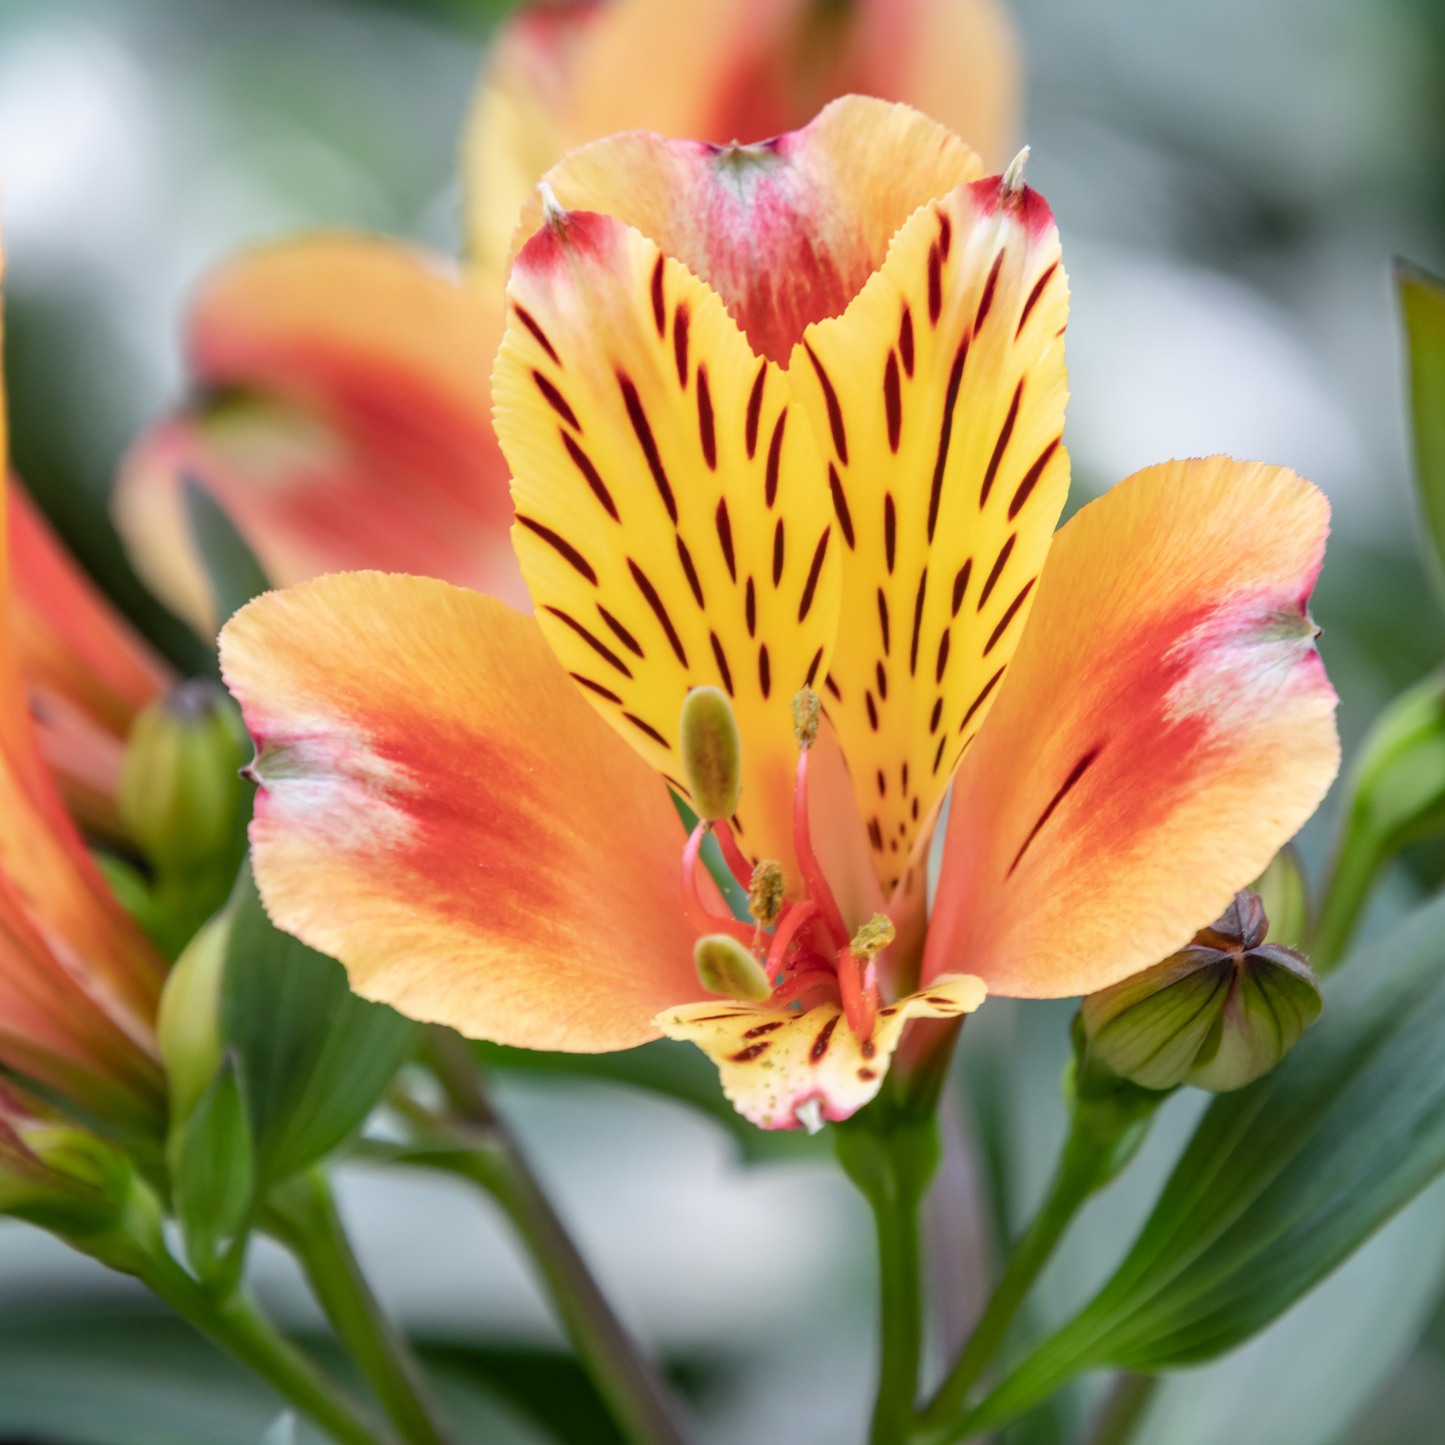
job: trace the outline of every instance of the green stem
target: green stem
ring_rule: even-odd
[[[433,1033],[432,1063],[464,1125],[447,1128],[444,1120],[428,1119],[431,1128],[440,1126],[454,1147],[434,1155],[417,1154],[413,1160],[464,1175],[485,1189],[501,1207],[528,1248],[577,1355],[626,1436],[636,1445],[684,1445],[670,1392],[650,1365],[643,1359],[610,1306],[504,1124],[483,1094],[474,1062],[461,1038],[447,1030]]]
[[[1116,1375],[1087,1445],[1128,1445],[1142,1421],[1157,1389],[1158,1377],[1125,1371]]]
[[[404,1337],[385,1315],[365,1279],[338,1214],[328,1177],[317,1167],[295,1177],[270,1197],[263,1224],[296,1254],[329,1321],[408,1445],[449,1445],[449,1436],[437,1422],[437,1407],[420,1365]]]
[[[939,1159],[938,1133],[931,1107],[921,1113],[892,1098],[892,1090],[850,1120],[835,1127],[835,1141],[840,1164],[871,1205],[875,1218],[879,1252],[880,1365],[878,1390],[870,1438],[871,1445],[900,1445],[912,1436],[922,1338],[922,1312],[918,1213]]]
[[[1352,826],[1347,829],[1320,896],[1322,900],[1319,914],[1311,931],[1307,950],[1311,964],[1317,973],[1327,973],[1340,962],[1376,883],[1390,855],[1370,831],[1362,826]]]
[[[930,1432],[947,1431],[965,1407],[971,1389],[1000,1348],[1022,1302],[1082,1203],[1099,1183],[1101,1144],[1095,1136],[1076,1127],[1067,1141],[1049,1196],[1010,1257],[1005,1273],[959,1359],[922,1415],[922,1422]],[[949,1438],[935,1433],[929,1438]]]
[[[344,1445],[388,1445],[391,1436],[377,1433],[367,1425],[337,1388],[263,1316],[241,1290],[222,1303],[217,1302],[168,1255],[156,1251],[134,1270],[151,1290],[195,1326],[273,1386],[283,1396]]]

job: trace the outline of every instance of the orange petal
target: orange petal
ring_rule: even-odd
[[[1012,26],[997,0],[858,0],[842,5],[803,0],[575,0],[524,6],[499,28],[468,127],[464,155],[467,224],[473,263],[492,285],[504,274],[512,227],[536,180],[568,151],[603,136],[638,129],[725,145],[734,140],[749,143],[802,127],[829,101],[851,92],[909,104],[940,121],[974,147],[995,170],[1009,159],[1016,122],[1018,63]]]
[[[788,703],[798,689],[822,676],[837,625],[840,546],[819,458],[801,408],[791,404],[785,377],[751,351],[712,290],[636,231],[607,216],[567,212],[530,240],[507,287],[513,313],[495,373],[496,424],[514,472],[518,552],[544,634],[591,704],[682,792],[678,715],[689,688],[710,683],[732,698],[742,739],[741,846],[753,859],[775,858],[795,885],[790,801],[798,752]]]
[[[804,128],[751,147],[722,147],[639,132],[612,136],[576,150],[547,173],[546,180],[565,209],[602,212],[635,227],[708,283],[718,294],[756,352],[784,366],[807,324],[841,313],[883,261],[894,233],[919,206],[982,174],[982,162],[947,129],[908,107],[851,95],[831,104]],[[540,194],[528,200],[513,244],[517,251],[543,219]]]
[[[1083,510],[1056,535],[1027,628],[991,714],[956,777],[943,867],[927,947],[924,976],[965,967],[983,977],[991,992],[1025,998],[1085,994],[1116,982],[1174,951],[1221,912],[1235,891],[1257,875],[1318,805],[1338,767],[1334,696],[1317,653],[1306,604],[1323,556],[1329,505],[1314,487],[1283,468],[1214,458],[1161,465],[1138,473]]]
[[[19,484],[12,479],[7,489],[9,559],[12,590],[10,624],[42,751],[72,814],[86,826],[113,835],[124,834],[115,801],[123,745],[135,714],[174,681],[171,671],[81,571]]]
[[[630,1047],[658,1035],[649,1019],[670,1000],[701,997],[678,883],[683,831],[662,782],[581,699],[533,621],[482,595],[426,579],[357,572],[335,575],[259,599],[239,612],[221,633],[222,667],[258,747],[256,809],[251,835],[256,879],[276,923],[346,964],[356,991],[422,1020],[448,1023],[469,1035],[516,1045],[587,1052]]]
[[[491,429],[489,373],[502,330],[501,295],[459,284],[427,257],[391,242],[359,235],[306,236],[245,252],[214,272],[195,303],[188,327],[189,364],[201,393],[194,403],[144,436],[122,466],[114,501],[115,517],[137,569],[159,597],[206,635],[215,629],[214,602],[186,522],[180,477],[190,475],[222,504],[273,581],[283,585],[332,571],[369,566],[432,575],[526,603],[506,534],[511,518],[506,471]]]

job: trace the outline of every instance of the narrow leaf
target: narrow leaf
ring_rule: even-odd
[[[254,1160],[238,1054],[228,1049],[186,1124],[175,1183],[175,1206],[185,1239],[187,1255],[199,1275],[206,1278],[215,1266],[221,1244],[244,1233],[253,1196]]]

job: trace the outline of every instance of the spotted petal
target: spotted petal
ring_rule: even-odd
[[[605,213],[635,227],[715,289],[757,353],[785,366],[805,326],[842,312],[883,261],[893,235],[916,209],[982,172],[982,162],[953,133],[913,109],[852,95],[827,105],[809,125],[758,145],[722,147],[639,132],[611,136],[572,152],[545,177],[562,206]],[[543,223],[540,194],[525,207],[514,244],[520,246]]]
[[[975,1010],[984,999],[985,989],[980,978],[959,974],[936,977],[927,989],[881,1009],[872,1036],[860,1042],[849,1029],[840,1005],[823,1003],[801,1015],[763,1006],[712,1002],[668,1009],[656,1021],[669,1037],[694,1042],[718,1065],[725,1095],[746,1118],[764,1129],[793,1129],[804,1123],[808,1101],[817,1101],[821,1119],[845,1120],[876,1095],[909,1018],[950,1019]]]
[[[753,353],[712,290],[642,235],[608,216],[565,212],[535,236],[517,260],[508,290],[512,313],[494,377],[497,430],[512,468],[518,521],[513,537],[544,634],[591,704],[642,756],[684,792],[677,746],[680,707],[689,687],[721,686],[733,700],[743,740],[742,845],[752,856],[777,858],[792,879],[791,798],[796,751],[788,702],[798,688],[822,675],[833,640],[838,608],[839,547],[817,453],[804,416],[791,404],[785,377]]]
[[[1338,768],[1333,692],[1324,674],[1306,604],[1323,556],[1329,508],[1318,490],[1285,469],[1214,458],[1161,465],[1137,474],[1082,510],[1059,532],[1040,581],[1038,600],[993,711],[958,773],[923,976],[967,967],[984,978],[992,992],[1027,997],[1071,996],[1107,987],[1176,950],[1219,914],[1315,809]]]
[[[135,567],[157,595],[207,637],[216,630],[215,603],[187,524],[182,478],[206,488],[228,513],[271,579],[280,586],[330,572],[368,566],[434,576],[526,604],[506,535],[511,518],[506,473],[490,426],[488,376],[502,326],[500,294],[462,285],[429,258],[397,244],[362,236],[324,233],[242,252],[208,279],[189,317],[186,349],[198,396],[143,437],[123,464],[113,502],[116,519]]]
[[[934,808],[985,717],[1024,628],[1033,592],[1068,486],[1068,459],[1060,442],[1067,382],[1062,339],[1069,296],[1051,213],[1037,192],[1007,188],[996,178],[961,186],[916,214],[896,237],[885,263],[841,317],[810,327],[793,356],[789,377],[827,454],[832,500],[842,541],[844,581],[839,643],[825,678],[825,699],[850,762],[860,812],[868,824],[878,876],[889,889],[904,875],[915,843],[927,842]]]
[[[422,1020],[447,1023],[470,1035],[528,1047],[591,1051],[625,1048],[657,1036],[649,1020],[668,999],[700,996],[677,876],[684,834],[661,781],[582,702],[531,620],[480,594],[426,579],[352,572],[261,597],[238,613],[221,633],[222,666],[259,750],[254,770],[260,784],[251,834],[255,874],[265,904],[277,923],[346,964],[356,991]]]

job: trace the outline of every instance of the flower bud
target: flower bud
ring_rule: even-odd
[[[1294,950],[1264,942],[1269,923],[1258,895],[1243,889],[1219,920],[1199,932],[1188,947],[1149,969],[1085,999],[1081,1013],[1089,1060],[1142,1087],[1163,1091],[1185,1083],[1222,1093],[1242,1087],[1273,1069],[1320,1013],[1322,1004],[1307,960]]]
[[[141,712],[132,727],[120,778],[119,803],[124,820],[158,874],[195,874],[209,870],[233,852],[243,794],[239,772],[249,752],[238,707],[219,685],[202,679],[185,682]]]
[[[680,722],[680,734],[682,763],[694,810],[701,819],[715,821],[730,818],[736,810],[741,792],[741,739],[731,704],[725,693],[717,687],[703,686],[690,690],[683,701]]]
[[[169,1085],[172,1138],[180,1132],[216,1072],[222,1053],[219,1025],[219,1000],[226,956],[232,929],[232,909],[223,910],[205,924],[185,948],[164,984],[158,1013],[157,1038]]]
[[[699,937],[694,949],[694,957],[699,979],[705,989],[712,993],[746,1001],[759,1002],[766,1000],[772,991],[765,972],[760,963],[742,944],[726,933]]]

